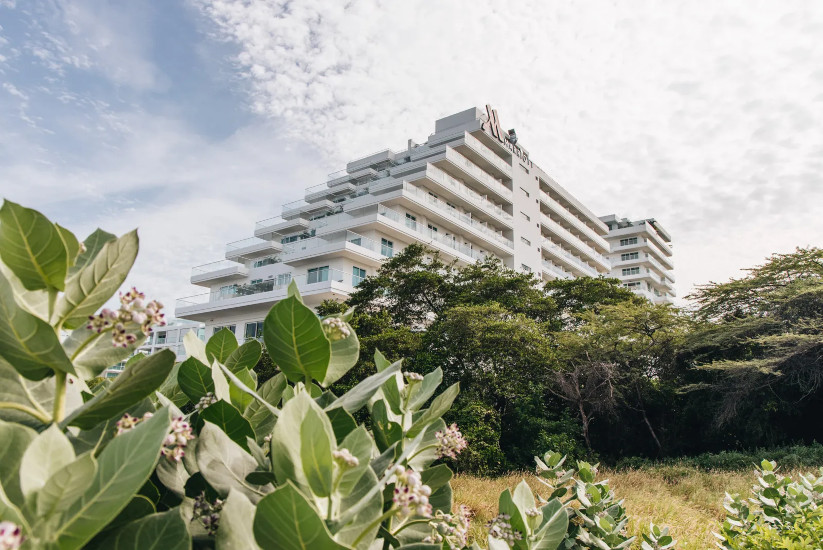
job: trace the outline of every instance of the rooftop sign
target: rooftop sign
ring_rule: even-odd
[[[487,115],[487,120],[482,121],[481,128],[502,144],[514,154],[523,162],[532,168],[533,164],[530,160],[528,152],[516,145],[516,138],[512,139],[509,132],[505,132],[500,124],[497,111],[488,104],[486,105]]]

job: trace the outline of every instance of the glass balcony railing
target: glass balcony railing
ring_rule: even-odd
[[[466,146],[473,149],[489,162],[495,165],[499,169],[510,176],[511,175],[512,167],[503,159],[486,146],[479,140],[467,132],[464,139]]]
[[[573,234],[565,228],[541,212],[541,222],[560,236],[560,238],[573,242],[575,246],[587,254],[599,260],[603,267],[611,267],[609,259],[605,256],[601,254],[581,239]]]
[[[366,249],[376,253],[381,253],[381,244],[351,231],[342,231],[326,235],[300,240],[289,243],[283,245],[283,254],[287,256],[291,254],[295,254],[303,251],[312,250],[323,247],[347,242]]]
[[[309,290],[316,287],[333,282],[354,287],[353,275],[336,269],[317,270],[313,273],[292,277],[281,277],[256,283],[232,285],[211,292],[178,299],[176,301],[176,308],[182,308],[224,301],[245,296],[250,296],[269,292],[280,291],[284,294],[293,279],[301,290]]]
[[[228,243],[227,242],[226,249],[227,254],[241,249],[258,245],[262,246],[273,243],[267,240],[254,237],[244,239]]]
[[[434,166],[428,166],[425,172],[426,176],[449,188],[457,194],[468,199],[476,205],[480,210],[491,213],[508,222],[513,222],[513,216],[504,211],[501,207],[490,201],[478,193],[467,186],[459,180],[451,176],[442,170]]]
[[[460,243],[452,237],[448,237],[421,225],[415,221],[409,220],[398,212],[381,205],[378,208],[378,213],[399,224],[403,224],[408,228],[422,236],[420,240],[428,240],[437,242],[447,247],[457,251],[475,260],[483,260],[487,255],[479,252],[464,244]]]
[[[511,190],[506,187],[499,181],[488,174],[483,170],[468,159],[453,149],[449,147],[446,150],[446,158],[450,161],[456,164],[462,169],[476,179],[480,181],[488,187],[493,189],[499,194],[511,200],[513,195]]]
[[[424,190],[407,183],[404,183],[403,189],[439,211],[468,225],[485,235],[510,248],[513,248],[513,241],[509,239],[464,213],[463,214],[440,199],[433,196]]]
[[[572,274],[564,270],[560,267],[545,259],[542,259],[542,264],[544,268],[556,276],[560,278],[567,279],[571,279],[575,277]]]
[[[579,267],[584,272],[593,277],[597,277],[599,272],[591,266],[547,238],[542,238],[542,245],[552,250],[568,259]]]
[[[608,242],[591,228],[557,201],[551,197],[544,191],[540,190],[539,194],[540,200],[549,207],[552,211],[561,216],[575,227],[580,232],[586,235],[593,241],[599,243],[604,250],[609,250]]]
[[[225,269],[233,268],[238,270],[243,269],[243,265],[233,261],[225,260],[217,261],[193,267],[191,271],[191,276],[201,275],[214,272]]]

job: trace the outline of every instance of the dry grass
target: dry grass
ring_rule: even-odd
[[[630,520],[628,528],[632,535],[638,535],[650,522],[669,526],[680,550],[704,549],[714,547],[712,531],[724,515],[722,503],[725,492],[747,494],[754,480],[752,471],[730,472],[722,471],[708,472],[682,467],[662,467],[638,470],[612,471],[602,471],[599,476],[608,479],[618,498],[625,498],[625,507]],[[463,475],[456,476],[452,483],[455,504],[465,504],[473,510],[475,517],[471,534],[479,538],[485,537],[482,526],[497,513],[497,501],[500,493],[506,488],[512,488],[524,477],[535,492],[545,496],[546,492],[541,484],[528,472],[521,475],[514,474],[498,478],[480,478]]]

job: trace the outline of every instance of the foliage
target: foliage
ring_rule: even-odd
[[[81,245],[72,234],[38,213],[7,201],[0,211],[0,429],[5,443],[0,450],[0,531],[4,548],[52,549],[99,548],[350,548],[461,548],[467,544],[468,516],[464,510],[452,511],[451,470],[438,460],[456,458],[467,444],[456,425],[446,426],[443,417],[460,393],[457,381],[438,394],[445,376],[439,368],[423,374],[402,370],[402,361],[391,363],[377,350],[372,372],[338,395],[328,388],[346,376],[359,359],[360,341],[351,326],[351,311],[320,317],[304,304],[293,282],[288,297],[272,307],[263,324],[263,341],[279,373],[262,383],[253,368],[261,363],[262,345],[254,340],[241,344],[225,329],[204,343],[189,332],[183,341],[189,357],[176,365],[171,351],[133,357],[114,381],[96,380],[104,369],[129,357],[153,326],[163,323],[162,305],[134,289],[119,295],[119,310],[101,309],[124,281],[138,252],[136,231],[118,238],[98,230]],[[501,515],[520,536],[516,548],[554,550],[563,538],[567,516],[556,498],[538,507],[526,486],[500,495]],[[489,547],[501,548],[501,530],[490,530]],[[93,391],[85,382],[96,379]],[[61,330],[71,331],[61,342]]]
[[[823,542],[823,477],[823,467],[820,472],[820,477],[800,474],[798,482],[778,473],[776,461],[763,460],[755,472],[758,483],[753,486],[751,498],[745,499],[738,495],[727,495],[724,504],[727,515],[716,535],[719,540],[718,547],[731,550],[756,548],[761,549],[784,549],[819,548]]]
[[[692,468],[707,471],[723,470],[728,471],[736,471],[749,468],[752,464],[756,464],[761,456],[769,456],[785,468],[792,469],[816,467],[823,463],[823,444],[814,442],[808,445],[793,445],[787,446],[755,449],[748,451],[723,451],[716,453],[703,453],[698,455],[677,457],[653,461],[642,457],[625,457],[619,460],[614,464],[614,468],[621,470],[666,466],[673,466],[681,468]]]

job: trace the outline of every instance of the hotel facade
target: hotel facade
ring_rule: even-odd
[[[515,270],[531,272],[544,279],[611,276],[620,269],[619,223],[610,231],[609,216],[601,219],[532,162],[513,130],[504,131],[494,110],[487,106],[486,112],[473,108],[435,121],[435,132],[421,145],[410,140],[405,151],[384,150],[348,163],[345,170],[329,175],[327,182],[307,188],[303,199],[284,205],[279,216],[256,222],[253,237],[226,244],[225,259],[192,268],[191,283],[205,288],[205,292],[176,301],[175,317],[206,323],[206,337],[228,326],[240,340],[259,337],[263,319],[273,304],[285,297],[289,283],[295,280],[307,306],[315,306],[326,299],[344,300],[365,277],[375,274],[383,262],[414,242],[438,251],[442,258],[466,265],[492,255]],[[666,246],[665,260],[656,259],[671,271],[671,250]],[[653,299],[642,287],[633,285],[631,289]],[[654,297],[667,302],[674,293]],[[634,280],[621,278],[626,285]]]

